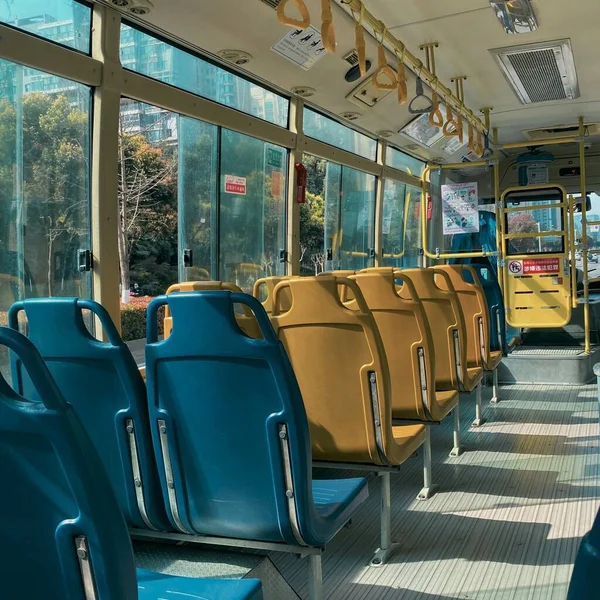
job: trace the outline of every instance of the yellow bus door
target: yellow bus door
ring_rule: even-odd
[[[571,271],[570,267],[571,247],[568,223],[568,200],[565,188],[557,185],[540,185],[507,189],[503,194],[501,211],[503,222],[502,241],[504,259],[501,263],[505,294],[506,320],[512,326],[522,328],[562,327],[570,323],[572,306]]]

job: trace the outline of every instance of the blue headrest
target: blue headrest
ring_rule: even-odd
[[[2,596],[8,598],[43,598],[49,595],[72,600],[85,600],[82,572],[91,562],[98,595],[103,600],[137,599],[137,589],[132,549],[126,526],[98,455],[70,406],[64,400],[41,357],[31,342],[14,330],[0,327],[0,345],[7,347],[19,358],[31,381],[39,400],[21,397],[0,375],[0,477],[3,483],[0,499],[0,553],[3,567]]]
[[[15,303],[9,310],[9,325],[17,330],[20,311],[26,314],[28,325],[28,336],[42,356],[62,394],[73,407],[101,457],[129,526],[139,528],[164,529],[169,527],[164,510],[149,428],[145,385],[130,351],[121,338],[106,310],[94,301],[75,298],[40,298]],[[38,397],[17,356],[12,358],[13,383],[20,393],[32,398]],[[90,319],[97,318],[109,340],[105,342],[94,339],[86,327],[83,315],[83,310],[90,311]]]

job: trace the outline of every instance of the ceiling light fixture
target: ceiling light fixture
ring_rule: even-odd
[[[237,66],[242,66],[246,65],[252,61],[252,55],[246,52],[241,50],[231,49],[226,49],[218,52],[218,56],[224,60],[228,62]]]
[[[316,90],[314,88],[306,86],[297,86],[292,88],[291,87],[291,92],[295,95],[302,98],[308,98],[313,96],[316,94]]]
[[[497,18],[503,27],[506,33],[513,34],[528,33],[536,30],[538,27],[537,19],[533,10],[530,0],[489,0]]]

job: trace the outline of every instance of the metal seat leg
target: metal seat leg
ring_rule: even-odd
[[[379,473],[381,480],[381,513],[380,517],[381,535],[380,548],[376,551],[374,556],[371,561],[371,565],[379,567],[385,564],[390,556],[399,544],[393,544],[391,540],[391,473],[387,472]]]
[[[472,424],[473,427],[480,427],[485,421],[482,416],[482,383],[480,382],[477,386],[475,390],[476,394],[476,415],[475,419]]]
[[[493,392],[492,397],[490,403],[492,404],[496,404],[500,402],[499,390],[498,375],[498,368],[496,368],[493,372]]]
[[[450,453],[450,457],[459,457],[462,453],[461,441],[460,424],[460,398],[453,410],[454,424],[453,439],[454,443],[454,447]]]
[[[322,567],[322,558],[320,554],[310,554],[308,557],[308,578],[309,600],[324,600],[323,588]]]
[[[433,484],[432,479],[432,460],[431,437],[431,426],[426,424],[426,440],[424,444],[424,486],[416,498],[419,500],[426,500],[432,497],[437,490],[438,486]]]

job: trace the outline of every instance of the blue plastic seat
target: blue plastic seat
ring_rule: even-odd
[[[470,262],[469,265],[476,271],[479,281],[483,288],[486,297],[490,319],[490,327],[491,331],[490,342],[490,349],[493,351],[501,351],[506,355],[510,353],[514,346],[514,341],[521,337],[519,330],[507,324],[505,318],[505,309],[501,291],[496,274],[490,265],[484,263]],[[467,281],[468,276],[464,275]]]
[[[28,336],[44,359],[63,396],[73,407],[95,445],[112,482],[119,504],[129,526],[135,528],[166,530],[170,527],[164,508],[149,428],[146,389],[136,364],[127,346],[122,340],[106,310],[96,302],[74,298],[43,298],[14,303],[9,312],[9,326],[18,330],[19,312],[24,311],[28,324]],[[35,392],[18,359],[13,357],[12,363],[13,385],[25,397],[36,398]],[[91,317],[97,316],[109,340],[102,343],[91,336],[84,323],[83,310],[91,311]]]
[[[99,457],[73,409],[62,397],[42,358],[29,340],[12,329],[0,326],[0,344],[19,356],[21,368],[26,369],[38,401],[16,394],[0,374],[0,478],[3,484],[0,499],[0,572],[2,576],[2,598],[13,599],[41,600],[45,598],[115,600],[153,600],[189,597],[210,600],[260,600],[262,595],[260,582],[255,580],[210,580],[179,578],[141,571],[136,574],[130,538],[114,492]]]
[[[594,524],[590,532],[583,537],[576,559],[568,594],[567,600],[595,600],[599,597],[600,583],[600,511],[596,517]]]
[[[260,302],[249,295],[224,291],[172,294],[155,299],[149,306],[146,354],[146,370],[151,427],[164,495],[172,525],[183,532],[248,540],[322,547],[350,520],[356,508],[368,495],[366,481],[362,478],[312,482],[311,445],[307,419],[299,388],[289,360]],[[235,320],[235,304],[247,306],[255,315],[264,339],[252,339],[241,331]],[[165,341],[158,341],[157,310],[167,303],[173,318],[173,332]]]

